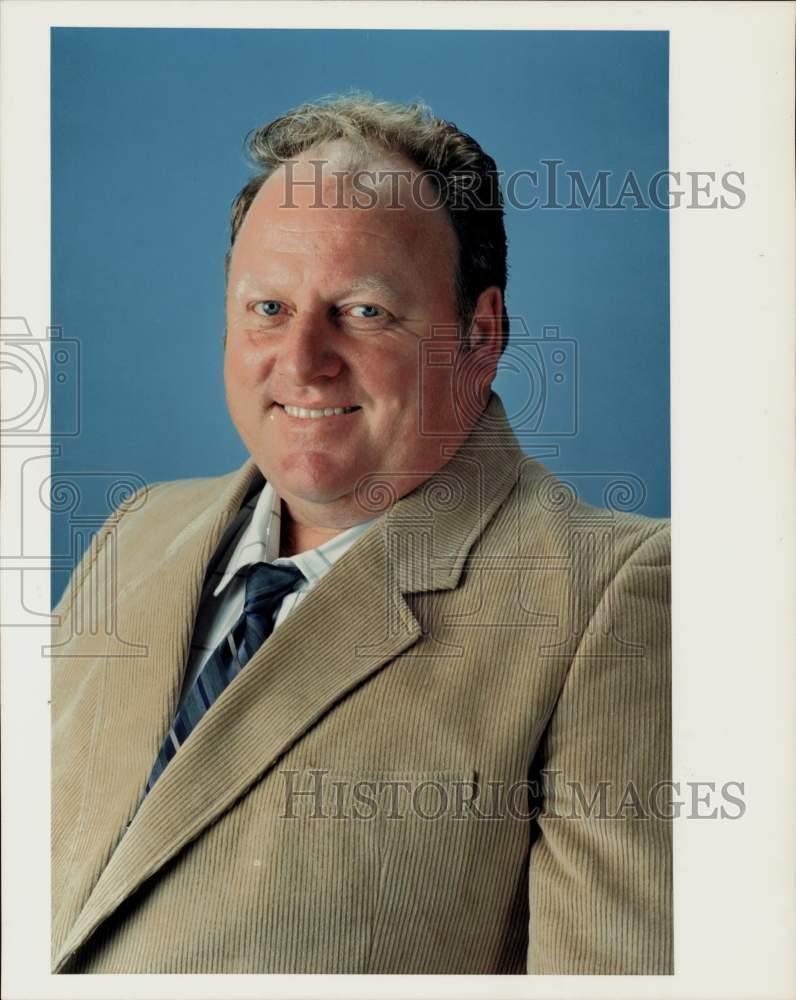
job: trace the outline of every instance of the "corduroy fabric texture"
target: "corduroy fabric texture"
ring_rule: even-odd
[[[152,761],[174,714],[206,565],[257,472],[252,462],[230,477],[159,484],[126,504],[100,531],[59,606],[53,674],[53,968],[66,973],[266,973],[663,974],[672,972],[671,839],[664,785],[670,775],[669,523],[585,506],[517,446],[496,396],[486,417],[447,466],[373,524],[263,646],[207,712],[136,813]]]

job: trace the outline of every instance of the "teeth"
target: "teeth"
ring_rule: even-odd
[[[306,419],[314,419],[353,412],[358,407],[328,407],[321,409],[307,409],[307,408],[284,405],[283,408],[288,415]]]

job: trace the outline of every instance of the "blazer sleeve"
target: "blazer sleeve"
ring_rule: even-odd
[[[640,544],[620,568],[598,604],[590,626],[581,638],[541,745],[540,801],[537,834],[530,851],[528,973],[558,974],[671,974],[673,970],[671,810],[671,724],[670,531],[667,523]]]

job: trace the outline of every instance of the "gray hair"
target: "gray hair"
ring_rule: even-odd
[[[441,204],[446,208],[459,244],[455,281],[457,309],[463,333],[466,338],[480,293],[492,286],[497,286],[505,298],[507,275],[507,245],[503,216],[503,203],[496,164],[474,138],[458,129],[455,124],[436,117],[422,101],[406,105],[378,100],[368,94],[357,92],[342,96],[334,96],[299,106],[250,133],[246,144],[257,173],[236,196],[232,205],[230,248],[226,257],[227,266],[239,229],[260,188],[274,171],[307,150],[342,138],[351,145],[354,158],[364,160],[378,151],[403,155],[417,165],[435,186]],[[508,339],[509,323],[504,304],[502,322],[503,350]]]

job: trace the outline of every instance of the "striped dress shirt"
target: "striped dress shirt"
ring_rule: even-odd
[[[188,661],[177,711],[181,708],[187,693],[210,656],[241,615],[245,597],[245,570],[249,565],[262,562],[296,566],[305,578],[283,600],[276,613],[274,630],[280,625],[332,566],[364,533],[375,518],[353,526],[319,546],[288,557],[279,557],[282,502],[270,484],[259,479],[222,539],[210,564],[199,605]]]

